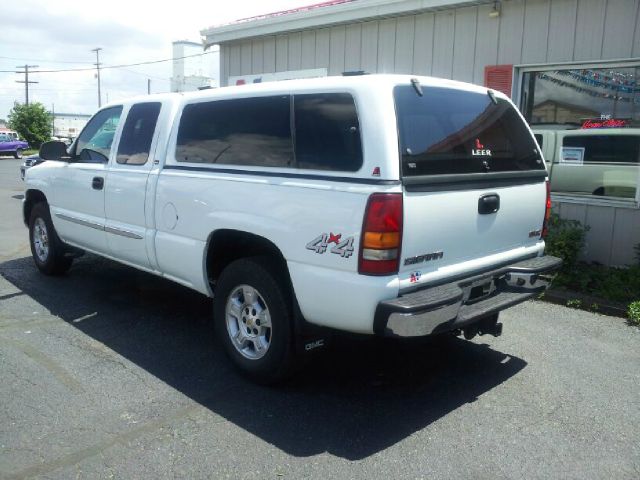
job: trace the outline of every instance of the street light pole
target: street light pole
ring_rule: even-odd
[[[99,52],[103,49],[98,47],[99,48],[92,49],[91,51],[96,53],[96,63],[95,63],[97,70],[98,92],[98,106],[100,109],[101,105],[101,89],[100,70],[100,66],[101,64],[99,60]]]

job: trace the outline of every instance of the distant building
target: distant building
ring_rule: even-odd
[[[87,114],[67,113],[59,113],[55,112],[53,119],[53,126],[52,128],[53,136],[58,137],[73,138],[77,137],[82,129],[90,118],[92,116]]]
[[[194,91],[203,88],[219,86],[219,47],[216,46],[205,52],[202,44],[188,41],[177,41],[173,43],[173,74],[171,78],[171,92]]]

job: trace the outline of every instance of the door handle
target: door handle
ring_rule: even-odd
[[[500,198],[498,194],[492,193],[483,195],[479,198],[478,205],[478,214],[490,214],[494,213],[498,211],[500,207]]]
[[[104,178],[102,177],[94,177],[92,180],[92,188],[96,190],[102,190],[104,186]]]

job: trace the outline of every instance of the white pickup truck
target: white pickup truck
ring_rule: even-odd
[[[508,98],[499,92],[472,85],[426,77],[374,75],[303,80],[241,86],[191,93],[148,96],[112,104],[97,112],[68,151],[59,141],[43,144],[40,154],[47,161],[27,171],[24,210],[35,265],[45,274],[65,273],[75,256],[86,250],[180,283],[213,298],[213,319],[217,334],[234,363],[244,372],[263,383],[279,379],[289,371],[299,353],[322,347],[333,330],[401,337],[423,336],[447,332],[500,335],[499,311],[533,297],[545,289],[561,260],[544,255],[545,222],[551,208],[545,163],[528,126]]]

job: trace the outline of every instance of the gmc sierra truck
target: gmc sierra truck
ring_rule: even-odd
[[[435,78],[392,75],[334,77],[238,86],[190,93],[147,96],[110,104],[96,113],[70,148],[59,142],[45,143],[39,152],[45,162],[27,171],[24,213],[35,264],[45,274],[64,274],[81,251],[88,251],[177,282],[213,298],[213,325],[231,360],[240,370],[262,383],[281,379],[290,371],[298,354],[321,348],[334,330],[384,336],[411,337],[453,332],[472,338],[476,333],[501,334],[498,312],[540,294],[548,285],[561,260],[544,255],[544,238],[551,205],[545,161],[525,121],[506,95],[487,88]]]

